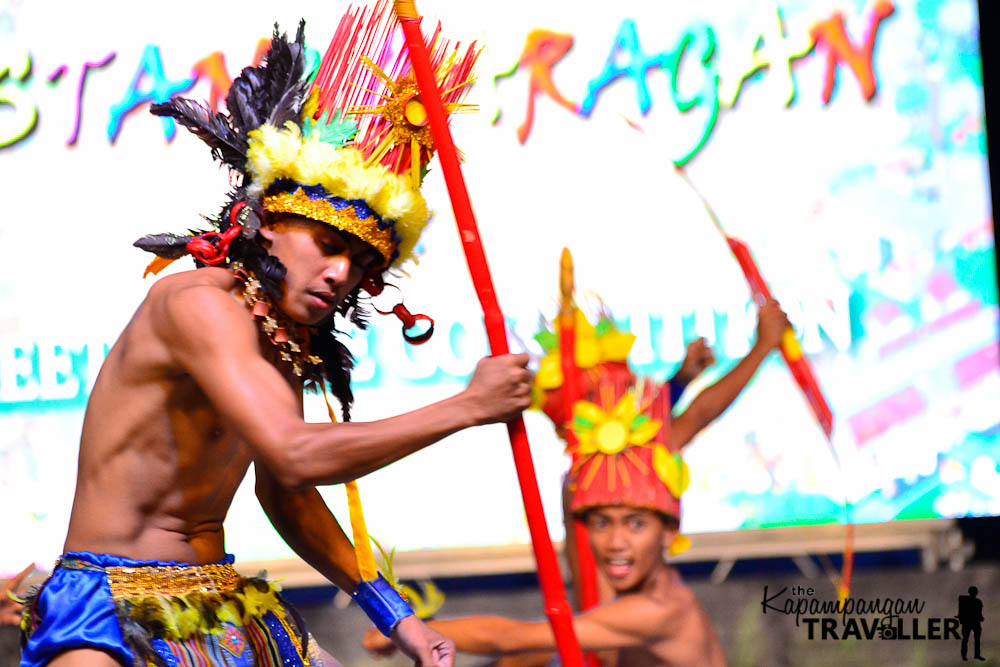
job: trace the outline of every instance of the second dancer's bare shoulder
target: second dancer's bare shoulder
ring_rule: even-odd
[[[686,584],[678,572],[671,567],[666,567],[655,577],[655,584],[644,593],[669,612],[669,631],[665,633],[663,639],[655,643],[651,652],[662,660],[664,665],[685,666],[725,667],[725,657],[709,618],[694,593]],[[622,665],[634,664],[623,660]]]

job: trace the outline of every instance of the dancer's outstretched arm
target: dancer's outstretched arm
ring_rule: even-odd
[[[601,607],[575,617],[573,623],[575,633],[583,650],[594,651],[646,646],[666,639],[679,628],[677,621],[684,613],[679,600],[657,600],[641,595],[627,595]],[[542,651],[556,651],[556,645],[550,624],[544,621],[528,622],[494,616],[483,616],[430,621],[429,626],[453,640],[459,651],[475,654],[495,656]],[[367,651],[385,656],[393,650],[391,644],[375,631],[369,631],[362,642]]]
[[[192,376],[221,415],[250,447],[255,460],[264,463],[283,487],[298,491],[312,486],[341,483],[363,476],[470,426],[509,421],[530,405],[531,373],[525,369],[528,354],[502,356],[481,360],[467,388],[455,396],[399,416],[373,422],[328,424],[305,423],[300,412],[300,388],[294,386],[263,356],[258,330],[242,303],[223,290],[195,285],[177,292],[170,298],[152,302],[163,310],[155,318],[176,364]]]
[[[749,353],[741,360],[722,378],[701,392],[671,425],[670,438],[672,447],[678,449],[689,443],[697,433],[721,415],[735,400],[749,382],[761,364],[772,351],[780,345],[782,337],[789,324],[786,316],[776,301],[771,300],[762,306],[758,315],[757,337]]]

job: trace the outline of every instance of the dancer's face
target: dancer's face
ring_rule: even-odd
[[[341,231],[329,225],[298,216],[281,214],[273,218],[259,231],[269,244],[268,251],[280,260],[288,271],[282,285],[282,299],[278,305],[284,313],[300,324],[315,325],[330,317],[344,298],[356,288],[367,274],[381,262],[382,257],[374,248],[355,236]]]
[[[620,506],[606,506],[590,510],[585,517],[592,549],[599,567],[617,593],[621,594],[636,590],[648,579],[655,569],[663,565],[663,551],[671,542],[676,534],[676,529],[668,528],[664,520],[652,510]]]

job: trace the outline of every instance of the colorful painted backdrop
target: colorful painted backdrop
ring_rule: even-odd
[[[858,522],[1000,513],[997,291],[985,143],[977,10],[973,0],[878,0],[685,3],[509,2],[488,17],[479,5],[446,0],[422,0],[422,11],[445,22],[445,33],[485,46],[472,98],[480,113],[457,118],[454,129],[502,304],[511,318],[514,348],[540,352],[532,340],[540,315],[554,315],[559,251],[566,244],[575,252],[578,285],[599,295],[638,337],[633,361],[650,376],[665,377],[678,366],[687,340],[705,335],[721,361],[686,393],[679,407],[749,350],[755,316],[744,278],[694,195],[673,171],[680,163],[713,204],[728,232],[745,240],[794,324],[836,415],[834,440],[839,466],[779,358],[770,360],[735,405],[688,448],[693,482],[684,499],[686,532],[838,521],[848,498]],[[0,574],[33,559],[47,564],[60,552],[72,498],[79,429],[88,394],[105,353],[149,287],[140,277],[148,257],[130,246],[142,233],[187,229],[220,205],[227,181],[198,140],[145,108],[178,92],[221,105],[232,76],[260,56],[274,19],[290,30],[305,15],[313,63],[331,35],[343,3],[133,3],[6,0],[0,7],[0,527]],[[485,428],[461,434],[361,481],[372,532],[383,542],[407,549],[526,543],[528,537],[503,428]],[[421,263],[398,282],[412,311],[434,315],[439,331],[424,348],[407,348],[392,321],[353,336],[358,357],[356,418],[375,420],[460,391],[486,344],[442,183],[433,164],[425,192],[437,214],[421,245]],[[291,554],[269,527],[248,487],[241,491],[227,527],[230,549],[244,558],[279,558]],[[561,538],[557,487],[566,462],[550,425],[539,415],[527,418],[553,538]],[[325,490],[335,511],[343,512],[340,489]],[[311,418],[323,419],[322,405],[308,405]]]

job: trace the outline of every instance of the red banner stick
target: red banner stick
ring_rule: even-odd
[[[820,388],[808,359],[804,355],[790,327],[785,333],[780,348],[782,356],[794,379],[806,398],[817,421],[828,438],[832,436],[833,422],[832,412]],[[743,241],[727,235],[725,239],[743,272],[753,294],[755,302],[760,306],[772,298],[770,290],[762,277],[749,249]]]
[[[810,363],[803,353],[793,330],[790,326],[784,333],[780,350],[786,364],[806,399],[816,420],[826,436],[832,455],[840,466],[840,461],[832,442],[833,414],[819,385]],[[675,166],[676,170],[700,200],[710,218],[726,242],[741,268],[755,301],[760,306],[773,297],[747,245],[742,241],[727,234],[707,200],[697,189],[680,166]],[[850,512],[850,504],[845,497],[845,513],[846,535],[841,576],[838,586],[838,594],[841,600],[849,596],[853,565],[854,543],[854,528]]]
[[[580,400],[579,371],[576,362],[576,309],[574,301],[574,273],[572,257],[568,248],[563,248],[560,260],[560,295],[559,336],[560,356],[563,379],[562,391],[563,417],[567,448],[573,452],[572,465],[577,463],[577,437],[571,426],[574,417],[573,412],[575,403]],[[580,603],[582,611],[593,609],[600,604],[598,589],[596,561],[590,545],[588,531],[580,518],[572,518],[567,523],[574,532],[579,581]],[[600,667],[601,663],[591,651],[584,655],[586,667]]]
[[[446,111],[442,102],[420,27],[420,17],[412,0],[394,0],[394,8],[404,34],[414,76],[421,91],[420,100],[426,110],[441,167],[449,193],[461,240],[476,292],[482,307],[491,351],[495,356],[509,353],[504,319],[496,295],[454,144],[449,131]],[[573,629],[572,615],[547,527],[523,419],[519,417],[507,425],[536,561],[541,591],[545,602],[545,610],[554,634],[558,652],[563,665],[583,667],[582,654]]]
[[[785,332],[780,348],[781,353],[787,366],[810,406],[815,418],[829,441],[833,427],[833,417],[832,412],[820,388],[808,359],[804,355],[793,330],[790,326]],[[743,273],[756,303],[760,306],[773,297],[767,284],[764,280],[748,247],[744,242],[731,236],[726,233],[714,211],[690,180],[684,170],[678,166],[676,170],[700,200],[712,221],[729,246]]]

